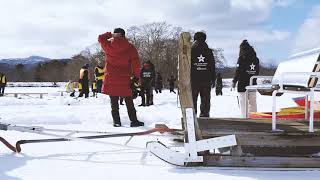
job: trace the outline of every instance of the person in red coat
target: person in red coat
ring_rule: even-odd
[[[98,40],[104,52],[106,57],[105,64],[105,68],[104,79],[102,89],[102,93],[106,94],[110,96],[113,121],[113,125],[117,127],[121,126],[119,111],[119,97],[124,97],[127,108],[129,118],[131,122],[131,127],[144,126],[143,122],[138,121],[135,108],[133,103],[132,92],[130,85],[130,78],[133,74],[135,77],[139,77],[140,73],[140,62],[137,50],[131,43],[129,43],[125,36],[125,31],[121,28],[116,28],[113,33],[109,32],[99,35]]]

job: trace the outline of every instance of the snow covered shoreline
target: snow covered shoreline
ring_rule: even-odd
[[[242,180],[261,179],[317,179],[320,174],[319,170],[307,171],[286,171],[259,169],[217,168],[178,168],[167,164],[150,154],[146,154],[145,151],[128,149],[85,142],[59,142],[55,143],[30,144],[24,146],[21,154],[13,154],[1,144],[0,149],[0,180],[55,180],[60,179],[65,180],[74,179],[78,180],[99,179],[118,179],[122,180],[133,179],[181,179],[185,180],[198,179],[238,179]],[[129,132],[140,131],[151,128],[158,123],[164,123],[173,128],[180,128],[181,111],[177,104],[177,96],[166,90],[161,94],[154,94],[155,106],[145,107],[137,107],[140,103],[140,97],[135,100],[138,118],[146,123],[146,127],[136,128],[129,128],[129,121],[125,106],[121,106],[120,111],[122,123],[125,127],[113,128],[108,96],[101,95],[97,98],[81,99],[77,100],[66,95],[61,97],[58,91],[64,90],[64,86],[56,88],[44,87],[7,87],[6,92],[24,91],[31,92],[49,92],[43,99],[35,96],[23,96],[19,99],[11,96],[0,97],[0,122],[31,126],[43,126],[47,128],[119,132]],[[214,96],[214,88],[212,92],[211,109],[210,113],[212,117],[239,117],[240,113],[238,107],[236,93],[228,88],[223,88],[224,96]],[[169,136],[144,136],[142,137],[134,137],[128,145],[144,148],[147,141],[159,140],[170,146],[182,146],[173,142]],[[22,139],[29,139],[46,138],[46,136],[12,131],[0,131],[0,136],[5,138],[12,142]],[[258,96],[258,111],[271,111],[271,98]],[[295,105],[291,98],[295,95],[285,95],[277,99],[279,108]],[[129,139],[124,137],[102,140],[106,142],[124,143]]]

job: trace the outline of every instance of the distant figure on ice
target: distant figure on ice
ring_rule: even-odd
[[[168,80],[167,80],[169,83],[170,94],[172,91],[175,95],[176,93],[174,90],[176,78],[175,79],[173,75],[172,74]]]
[[[154,81],[155,75],[155,70],[153,64],[149,61],[143,63],[143,66],[140,73],[141,83],[141,97],[142,101],[140,105],[138,106],[148,106],[153,104],[152,95],[152,85]]]
[[[0,96],[4,96],[4,91],[7,83],[7,79],[4,73],[0,72]]]
[[[161,72],[157,72],[155,82],[155,92],[158,93],[162,93],[163,83],[162,77],[160,73]]]
[[[89,97],[89,71],[88,73],[89,64],[85,64],[80,70],[79,83],[80,83],[82,88],[78,97],[83,97],[84,94],[86,99],[87,98]]]
[[[241,44],[240,45],[240,49],[238,61],[237,63],[235,75],[234,75],[232,87],[235,88],[236,84],[238,84],[237,88],[239,95],[240,106],[241,112],[242,117],[245,118],[246,116],[245,103],[245,96],[246,86],[248,86],[251,77],[259,74],[259,60],[256,55],[256,53],[253,47],[249,44],[247,40],[243,40]],[[256,92],[249,93],[249,111],[252,112],[256,112],[257,110],[256,99],[256,94]],[[256,84],[256,82],[253,83]]]
[[[194,107],[196,114],[197,112],[197,103],[198,95],[200,94],[201,101],[200,108],[200,117],[209,117],[210,107],[211,89],[211,85],[215,83],[215,61],[212,50],[208,46],[206,42],[206,34],[203,32],[196,32],[194,36],[194,41],[191,48],[191,85]]]
[[[110,96],[111,104],[111,111],[113,119],[113,125],[117,127],[121,126],[119,111],[119,97],[124,97],[127,108],[128,115],[131,122],[130,127],[144,126],[143,122],[138,121],[136,114],[136,110],[134,106],[132,95],[132,91],[130,87],[130,77],[133,75],[138,78],[140,75],[140,62],[137,50],[131,43],[129,43],[125,36],[125,31],[121,28],[116,28],[113,33],[109,32],[99,35],[98,40],[106,56],[105,65],[105,77],[103,83],[102,89],[102,93],[106,94]]]
[[[70,80],[69,81],[66,85],[66,92],[69,93],[70,93],[70,97],[74,97],[75,95],[74,83]]]
[[[216,96],[222,95],[220,96],[224,95],[222,94],[223,84],[222,80],[221,73],[217,73],[216,81],[215,85],[216,83],[215,88],[216,92]]]
[[[100,93],[101,93],[101,90],[103,82],[104,76],[104,71],[103,64],[99,59],[98,64],[95,68],[94,72],[94,76],[96,81],[97,91],[95,92]]]

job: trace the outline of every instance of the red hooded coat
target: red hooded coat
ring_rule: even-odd
[[[106,40],[112,37],[112,34],[109,32],[99,35],[98,40],[100,44],[106,55],[104,79],[102,89],[102,93],[112,96],[120,96],[125,97],[132,96],[132,92],[130,86],[130,77],[133,75],[139,78],[140,72],[140,63],[138,53],[135,47],[130,43],[129,43],[127,39],[123,37],[114,37],[113,42]]]

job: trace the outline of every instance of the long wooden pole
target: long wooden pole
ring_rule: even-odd
[[[186,109],[188,109],[192,108],[193,114],[195,133],[196,140],[197,139],[201,139],[201,135],[199,127],[197,122],[196,115],[194,110],[193,103],[190,77],[191,67],[191,37],[190,33],[186,32],[182,32],[180,36],[179,43],[179,53],[178,72],[178,76],[179,98],[183,117],[182,122],[182,128],[187,131],[187,118]],[[187,133],[185,136],[185,142],[189,142],[188,135]],[[192,133],[194,132],[190,132],[188,133]]]

